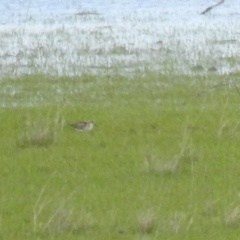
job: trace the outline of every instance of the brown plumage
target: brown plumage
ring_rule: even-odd
[[[92,121],[79,121],[81,122],[74,123],[69,125],[71,126],[75,129],[79,131],[88,131],[92,130],[94,126],[94,122]]]

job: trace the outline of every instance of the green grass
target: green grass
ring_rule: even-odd
[[[240,160],[239,146],[240,138],[239,112],[240,96],[238,90],[239,73],[223,76],[211,74],[203,76],[165,76],[150,71],[145,74],[130,78],[119,75],[68,77],[53,78],[39,75],[2,80],[0,94],[2,107],[0,111],[1,136],[0,141],[0,181],[1,185],[0,214],[0,239],[168,239],[238,239],[240,232],[239,188]],[[97,126],[90,132],[78,132],[71,128],[68,123],[86,119],[93,120]],[[10,94],[9,89],[15,89],[16,93]]]

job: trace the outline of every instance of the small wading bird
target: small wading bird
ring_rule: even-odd
[[[75,130],[82,131],[88,131],[92,130],[94,126],[94,122],[92,121],[82,121],[75,123],[69,125],[72,126]]]

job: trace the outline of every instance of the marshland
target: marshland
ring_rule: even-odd
[[[198,14],[209,6],[209,1],[162,1],[133,1],[129,3],[122,1],[93,1],[80,4],[74,0],[66,2],[56,0],[51,3],[40,1],[13,1],[2,4],[1,9],[3,13],[0,19],[0,70],[0,122],[1,126],[0,149],[0,180],[1,184],[0,215],[0,235],[2,239],[176,239],[238,239],[240,229],[239,178],[240,174],[239,149],[240,134],[239,37],[239,5],[237,1],[227,1],[204,15]],[[68,125],[81,120],[90,120],[97,124],[91,131],[77,132]]]

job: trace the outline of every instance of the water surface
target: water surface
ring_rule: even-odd
[[[118,0],[96,0],[88,1],[68,0],[56,0],[52,1],[44,0],[14,0],[10,1],[2,0],[0,23],[1,46],[0,51],[2,76],[7,75],[13,76],[28,73],[41,73],[57,75],[78,75],[84,72],[112,72],[118,70],[128,74],[137,70],[142,72],[147,68],[169,74],[174,73],[183,73],[192,74],[201,72],[206,73],[211,69],[220,74],[239,70],[239,15],[240,9],[238,0],[230,0],[219,6],[206,15],[199,15],[200,12],[213,3],[207,0],[201,1],[181,0],[166,0],[162,1],[156,0],[134,0],[130,1]],[[198,69],[197,65],[203,67]]]

